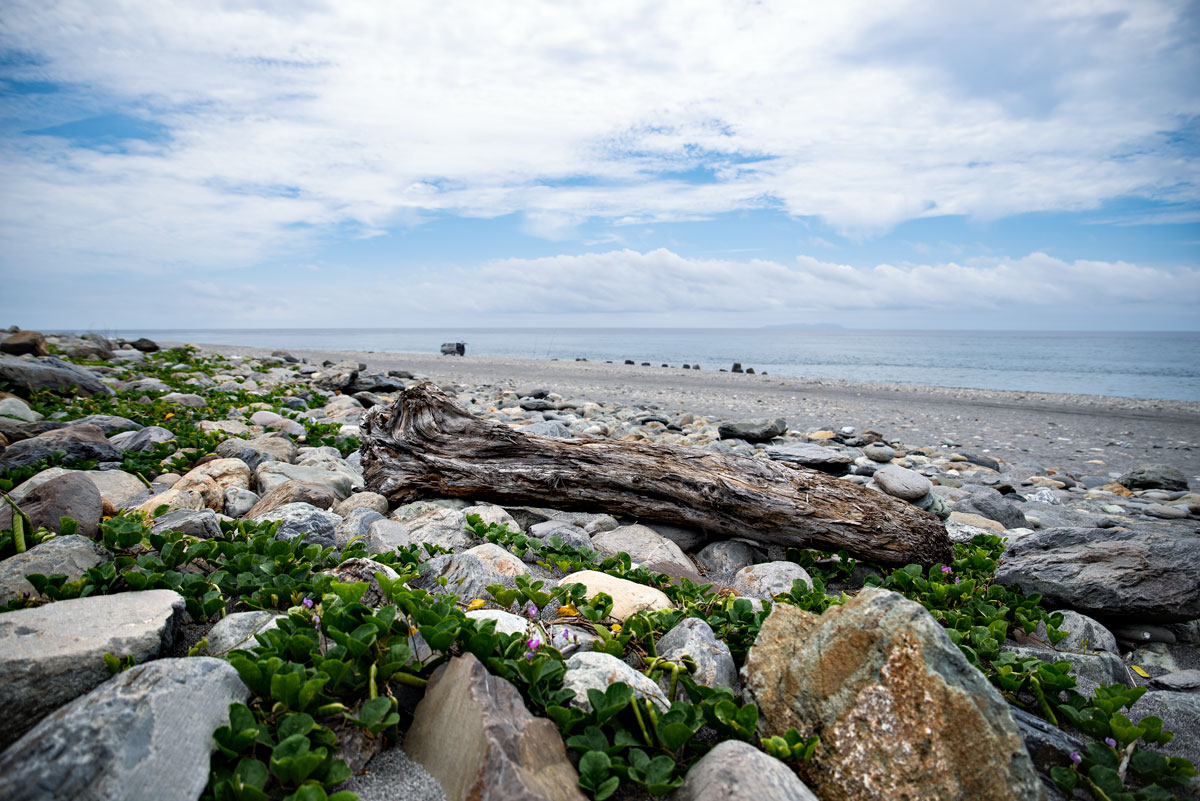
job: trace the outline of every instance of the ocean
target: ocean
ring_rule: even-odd
[[[442,342],[465,341],[467,356],[492,356],[544,360],[635,361],[661,365],[700,364],[703,370],[729,369],[734,362],[771,374],[874,382],[1200,401],[1200,332],[895,331],[822,329],[514,328],[443,328],[412,329],[237,329],[139,330],[103,332],[122,337],[279,348],[344,350],[436,354]]]

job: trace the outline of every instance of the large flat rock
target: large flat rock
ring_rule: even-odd
[[[577,785],[578,777],[567,756],[558,728],[548,719],[533,716],[524,705],[519,691],[508,681],[491,675],[472,654],[456,657],[435,672],[416,711],[412,725],[405,738],[404,748],[411,759],[424,767],[440,783],[450,801],[585,801]]]
[[[857,801],[914,798],[938,801],[973,799],[980,801],[1032,801],[1039,797],[1039,781],[1005,700],[980,672],[974,668],[924,607],[886,589],[866,588],[850,600],[817,616],[783,603],[775,606],[763,625],[743,667],[745,697],[760,707],[759,735],[781,735],[794,726],[803,736],[819,734],[822,743],[811,761],[799,765],[800,776],[819,798]]]
[[[36,595],[34,588],[24,577],[33,574],[49,575],[60,574],[65,575],[69,581],[78,580],[89,569],[112,559],[112,555],[93,541],[81,535],[69,535],[50,539],[0,562],[0,604],[14,600],[21,594]]]
[[[1140,621],[1185,621],[1200,617],[1200,536],[1164,531],[1087,528],[1058,528],[1034,532],[1011,543],[1001,559],[995,582],[1015,587],[1025,594],[1040,593],[1048,605],[1067,607],[1102,620],[1125,619]]]
[[[227,723],[229,704],[246,700],[250,694],[233,667],[223,660],[206,657],[165,659],[134,667],[121,673],[43,719],[41,723],[0,754],[0,797],[12,801],[44,801],[48,799],[71,799],[75,801],[196,801],[207,784],[214,729]]]
[[[137,665],[153,660],[172,646],[186,605],[181,595],[169,590],[151,590],[62,601],[33,608],[17,610],[0,615],[0,707],[6,711],[6,724],[0,730],[0,747],[8,745],[53,710],[104,682],[110,675],[103,658],[106,653],[123,659],[131,655]]]
[[[54,357],[25,359],[4,354],[0,358],[0,380],[12,385],[18,393],[28,396],[36,389],[46,389],[63,394],[74,391],[82,395],[111,395],[115,392],[100,380],[94,372]]]

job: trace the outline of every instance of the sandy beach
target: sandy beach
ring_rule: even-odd
[[[604,363],[292,349],[292,355],[310,362],[357,360],[373,371],[406,370],[440,383],[489,384],[526,388],[538,385],[573,401],[614,402],[672,413],[691,412],[713,418],[784,417],[794,431],[848,426],[878,431],[889,440],[916,447],[955,443],[962,451],[988,454],[1016,465],[1042,468],[1060,467],[1077,474],[1119,473],[1137,464],[1160,463],[1177,467],[1194,480],[1200,475],[1200,402],[881,384]],[[205,343],[191,343],[220,354],[268,355],[272,349]]]

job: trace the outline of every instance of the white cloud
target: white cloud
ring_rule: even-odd
[[[726,211],[780,205],[792,215],[820,215],[848,234],[870,235],[909,218],[946,213],[996,217],[1037,210],[1081,210],[1124,195],[1196,202],[1197,168],[1164,135],[1200,113],[1190,6],[1164,2],[976,7],[953,2],[762,3],[622,2],[595,4],[322,3],[66,2],[8,2],[0,26],[3,43],[41,58],[22,77],[81,85],[171,127],[172,141],[129,153],[68,149],[61,140],[13,136],[1,149],[0,241],[8,263],[62,270],[106,268],[182,271],[251,265],[302,248],[315,236],[348,227],[364,237],[437,211],[481,217],[521,212],[528,232],[548,238],[570,236],[576,223],[593,217],[624,224],[700,218]],[[701,167],[714,171],[716,183],[696,184],[661,177]]]

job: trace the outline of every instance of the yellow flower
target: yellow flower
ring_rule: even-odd
[[[467,607],[467,611],[472,611],[480,609],[485,606],[485,601],[481,599],[474,599],[469,603]]]
[[[578,616],[579,612],[573,605],[568,604],[560,607],[556,611],[559,616]]]
[[[613,634],[618,634],[622,629],[621,624],[617,623],[612,624],[610,628]]]
[[[170,419],[174,417],[175,415],[173,412],[172,413],[168,413],[164,416],[164,420]]]

